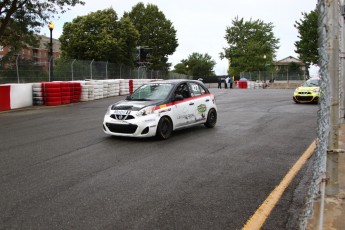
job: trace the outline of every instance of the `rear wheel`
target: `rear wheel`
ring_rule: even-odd
[[[163,140],[167,139],[171,136],[173,128],[173,126],[171,120],[167,117],[162,117],[159,122],[158,125],[156,133],[156,137],[159,139]]]
[[[217,113],[215,109],[210,109],[208,113],[207,119],[205,124],[204,125],[209,128],[213,128],[216,124],[217,120]]]

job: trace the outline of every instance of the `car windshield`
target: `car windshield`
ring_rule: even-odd
[[[133,92],[134,93],[127,98],[130,100],[141,100],[145,101],[156,100],[162,100],[168,97],[169,94],[173,87],[173,85],[172,84],[164,83],[158,83],[156,84],[147,84],[143,85]]]
[[[320,80],[318,79],[313,79],[306,81],[303,85],[303,87],[316,87],[320,86]]]

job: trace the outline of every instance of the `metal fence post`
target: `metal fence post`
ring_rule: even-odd
[[[16,56],[16,67],[17,77],[18,85],[20,83],[19,72],[18,63],[18,59],[20,55],[18,53]]]
[[[53,78],[52,73],[53,75],[52,70],[53,72],[52,62],[53,56],[51,56],[49,60],[49,66],[48,64],[49,74],[49,82],[53,80]]]
[[[74,59],[71,64],[71,68],[72,78],[72,82],[74,79],[74,74],[73,65],[76,60],[77,59]]]
[[[92,81],[92,64],[94,61],[94,59],[93,59],[90,64],[90,75]]]
[[[108,60],[106,63],[106,79],[108,79]]]

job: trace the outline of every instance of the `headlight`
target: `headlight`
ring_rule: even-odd
[[[107,110],[105,115],[110,115],[112,106],[113,105],[109,106]]]
[[[154,111],[156,106],[149,106],[144,108],[139,111],[138,110],[137,116],[145,116],[149,114],[152,114]]]
[[[299,89],[300,88],[296,88],[294,92],[294,93],[298,93]]]

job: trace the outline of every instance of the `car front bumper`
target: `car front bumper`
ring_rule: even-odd
[[[119,120],[111,118],[109,115],[105,115],[103,123],[103,131],[107,134],[115,136],[139,137],[150,137],[156,135],[157,126],[159,121],[159,117],[155,114],[151,114],[149,115],[143,116],[128,120]]]
[[[296,92],[298,93],[294,93],[293,98],[295,102],[304,103],[314,103],[318,102],[319,98],[319,94],[317,93],[306,93]]]

